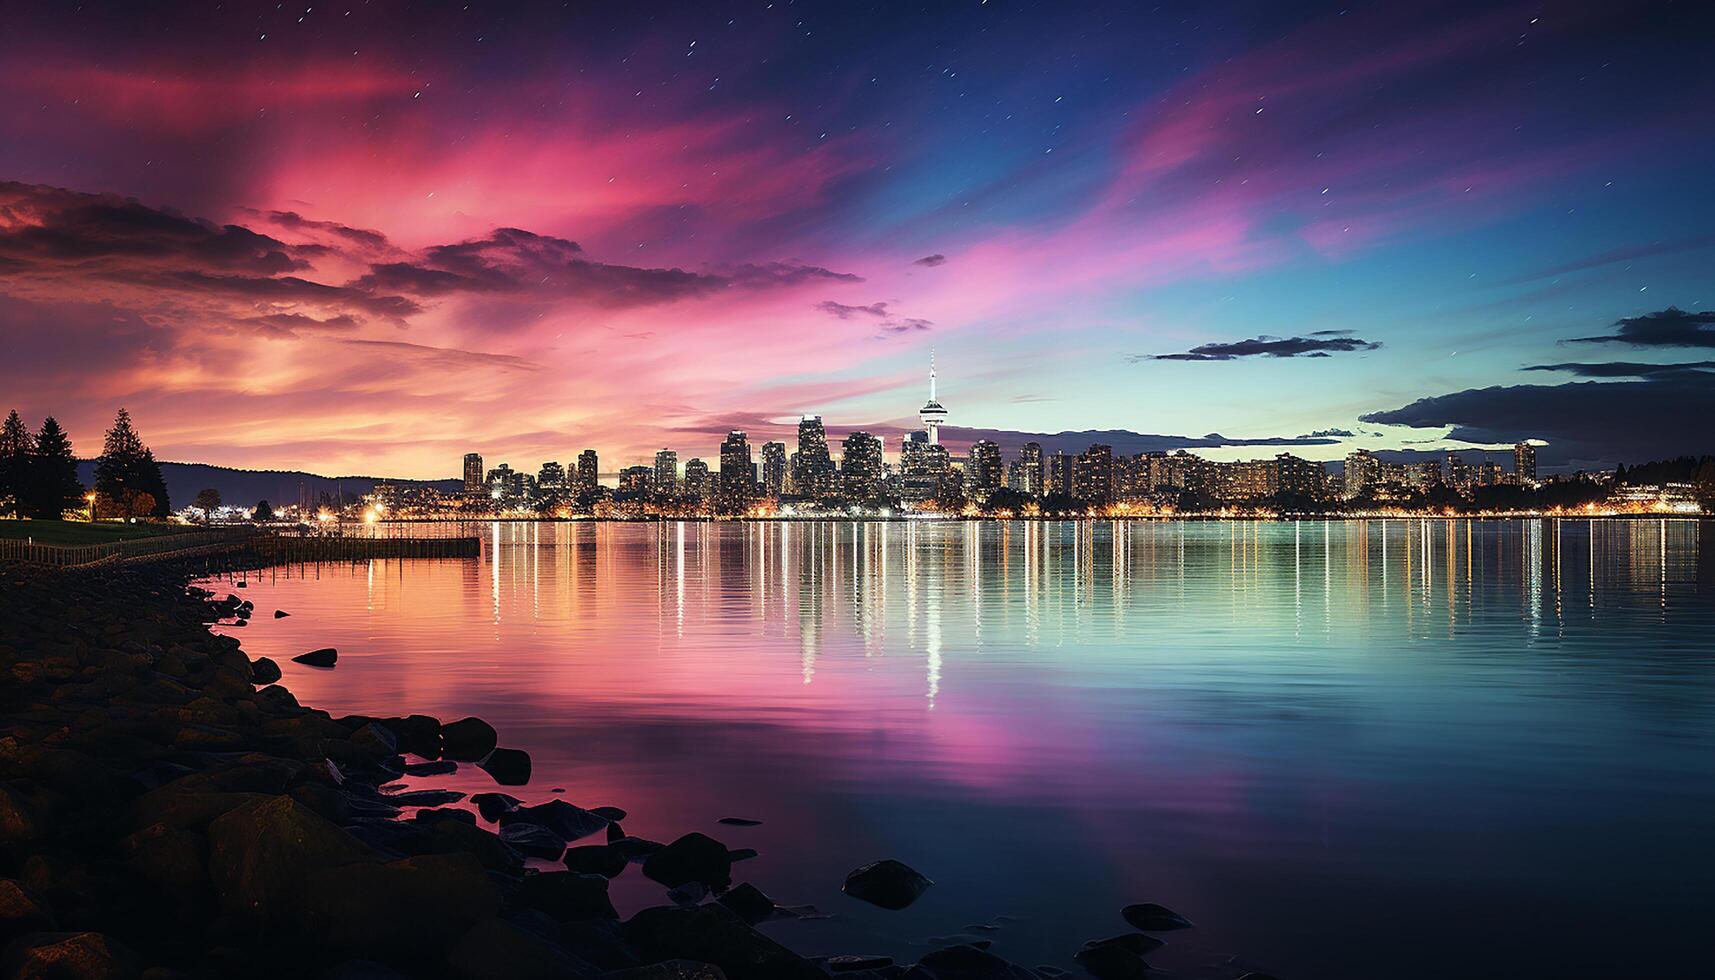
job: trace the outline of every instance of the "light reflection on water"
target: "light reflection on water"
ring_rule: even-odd
[[[1124,930],[1114,910],[1130,901],[1164,901],[1200,921],[1151,960],[1193,975],[1235,976],[1228,957],[1287,976],[1585,975],[1605,967],[1633,975],[1686,975],[1715,896],[1715,567],[1698,521],[1391,521],[1312,523],[977,522],[638,524],[497,523],[439,528],[483,537],[482,559],[280,568],[248,577],[261,616],[240,634],[249,653],[280,659],[300,699],[335,712],[479,714],[536,759],[531,793],[630,809],[629,832],[664,838],[696,828],[763,853],[738,871],[784,904],[816,903],[837,918],[766,927],[802,952],[922,952],[905,941],[952,934],[1002,914],[1026,919],[984,935],[1009,959],[1066,964],[1080,942]],[[905,913],[874,911],[836,893],[846,870],[884,855],[907,860],[939,883]],[[661,898],[634,870],[615,882],[616,898],[634,908]],[[339,668],[320,673],[284,659],[323,644],[341,648]],[[434,785],[492,788],[470,769]],[[765,819],[749,831],[713,825],[727,814]]]

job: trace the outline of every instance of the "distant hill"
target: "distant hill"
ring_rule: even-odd
[[[430,481],[398,480],[368,476],[346,476],[328,477],[301,471],[247,470],[197,463],[162,462],[161,468],[174,509],[189,505],[201,490],[211,488],[218,490],[224,502],[234,505],[252,505],[263,498],[274,504],[289,504],[299,500],[300,488],[314,501],[325,491],[331,495],[342,493],[348,497],[366,495],[379,481],[404,486],[426,486],[449,492],[462,489],[462,481],[454,479]],[[87,486],[93,485],[95,460],[84,460],[79,462],[79,478]]]

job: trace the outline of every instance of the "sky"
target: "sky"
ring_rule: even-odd
[[[661,446],[711,459],[729,428],[787,441],[801,413],[884,435],[891,453],[925,398],[932,351],[955,445],[981,435],[1127,430],[1224,459],[1292,452],[1332,460],[1355,448],[1436,450],[1539,440],[1544,467],[1568,468],[1715,450],[1714,136],[1706,55],[1715,9],[1698,3],[1358,4],[925,3],[433,4],[375,2],[322,6],[238,3],[9,5],[0,61],[0,410],[58,417],[86,454],[122,405],[161,459],[419,478],[454,476],[464,451],[524,468],[596,447],[606,470],[646,460]]]

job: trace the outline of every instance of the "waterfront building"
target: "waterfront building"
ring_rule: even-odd
[[[1114,459],[1111,446],[1103,444],[1093,444],[1076,458],[1072,475],[1072,495],[1085,503],[1095,505],[1107,505],[1114,501]]]
[[[754,495],[756,480],[756,471],[746,433],[740,430],[732,430],[720,446],[719,489],[717,495],[717,503],[724,511],[737,512],[746,509]]]
[[[1026,443],[1020,448],[1019,457],[1010,465],[1008,473],[1008,486],[1015,491],[1040,496],[1043,492],[1043,457],[1040,443],[1032,441]]]
[[[822,498],[836,495],[839,491],[838,475],[831,457],[821,416],[803,416],[799,422],[797,435],[798,447],[794,457],[793,479],[794,491],[798,495]]]
[[[1456,453],[1448,452],[1447,457],[1447,481],[1450,486],[1462,492],[1468,492],[1475,482],[1474,474],[1470,466],[1464,462],[1461,456]]]
[[[777,500],[787,492],[788,461],[785,443],[778,441],[770,441],[763,444],[761,451],[761,476],[762,490],[765,497]]]
[[[1435,460],[1427,460],[1414,462],[1406,466],[1405,483],[1416,490],[1427,491],[1442,484],[1442,471],[1440,462]]]
[[[579,454],[577,462],[577,470],[576,491],[586,494],[593,492],[599,484],[599,474],[598,457],[595,449],[585,449]]]
[[[473,452],[465,454],[463,461],[463,479],[464,489],[467,494],[477,493],[483,491],[485,482],[484,478],[483,459],[481,455]]]
[[[840,476],[844,494],[855,500],[867,500],[880,496],[883,488],[884,470],[883,444],[881,439],[863,431],[856,431],[847,436],[843,442]]]
[[[640,501],[649,498],[652,493],[654,470],[650,465],[636,465],[623,468],[620,472],[616,500]]]
[[[1506,475],[1500,464],[1492,460],[1485,459],[1476,466],[1476,486],[1491,486],[1500,485],[1506,482]]]
[[[927,431],[912,432],[902,446],[900,461],[901,498],[910,503],[921,503],[936,499],[941,495],[942,484],[950,471],[950,459],[945,447],[930,441]]]
[[[685,463],[684,486],[684,495],[687,500],[694,503],[705,503],[710,501],[713,488],[707,463],[699,458],[691,458]]]
[[[655,453],[652,480],[653,490],[658,497],[671,497],[677,488],[678,478],[678,457],[675,451],[664,448]]]
[[[558,461],[547,461],[541,464],[536,480],[538,487],[545,490],[562,487],[565,482],[565,469]]]
[[[1068,456],[1062,451],[1057,450],[1047,459],[1044,485],[1045,495],[1071,495],[1073,486],[1073,468],[1074,458]]]
[[[1382,465],[1380,460],[1368,451],[1360,449],[1348,454],[1345,460],[1343,496],[1347,499],[1357,498],[1365,489],[1380,483],[1382,478]]]
[[[1297,499],[1320,499],[1323,495],[1326,483],[1326,469],[1323,463],[1304,459],[1289,453],[1278,454],[1275,461],[1276,478],[1274,494]]]
[[[1514,469],[1515,479],[1520,485],[1529,488],[1538,485],[1536,447],[1528,442],[1520,442],[1514,446]]]
[[[1000,446],[993,441],[985,439],[973,442],[969,452],[967,465],[968,489],[971,496],[980,502],[985,501],[991,493],[1002,488],[1002,468]]]

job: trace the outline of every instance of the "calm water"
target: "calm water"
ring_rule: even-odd
[[[813,903],[835,917],[764,927],[801,953],[876,952],[915,957],[929,936],[980,935],[1017,962],[1064,964],[1082,941],[1125,931],[1116,909],[1131,901],[1161,901],[1199,921],[1150,960],[1191,976],[1232,977],[1248,966],[1288,977],[1709,976],[1715,944],[1715,523],[1358,521],[1342,523],[479,524],[481,560],[282,568],[247,578],[260,616],[240,634],[250,655],[275,656],[300,699],[335,712],[479,714],[536,761],[528,797],[627,807],[629,832],[662,840],[694,828],[763,853],[734,869],[783,904]],[[938,883],[906,912],[881,912],[838,894],[845,871],[881,856],[906,860]],[[613,884],[623,911],[662,901],[661,891],[631,869]],[[341,649],[338,669],[319,672],[284,659],[324,644]],[[427,784],[479,792],[493,784],[470,767]],[[764,819],[756,828],[717,827],[722,815]]]

